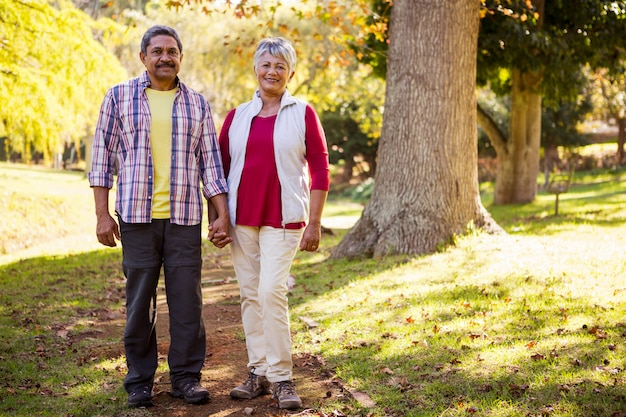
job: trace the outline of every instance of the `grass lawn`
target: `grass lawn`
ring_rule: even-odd
[[[554,196],[540,194],[532,205],[497,207],[491,205],[489,184],[481,185],[484,204],[508,234],[494,236],[477,233],[456,238],[456,245],[436,254],[347,261],[326,259],[362,209],[360,205],[334,201],[328,204],[323,224],[333,230],[335,236],[324,236],[320,253],[299,253],[292,272],[297,284],[290,296],[294,351],[316,354],[353,395],[354,400],[330,402],[312,415],[359,416],[585,416],[626,416],[626,316],[626,272],[624,251],[626,247],[626,171],[578,173],[569,192],[560,196],[559,216],[553,216]],[[124,401],[111,401],[118,391],[101,387],[118,387],[123,376],[118,369],[123,358],[95,364],[83,353],[95,344],[120,343],[95,337],[67,338],[68,325],[88,335],[92,318],[99,314],[115,314],[123,302],[123,279],[119,272],[120,251],[100,251],[93,235],[95,226],[91,193],[82,174],[48,171],[0,163],[0,192],[3,197],[0,218],[0,416],[124,415]],[[319,323],[311,328],[303,318]]]

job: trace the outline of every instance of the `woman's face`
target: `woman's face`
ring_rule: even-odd
[[[270,95],[282,95],[286,88],[288,82],[294,74],[290,70],[286,61],[279,57],[276,57],[267,52],[261,56],[255,69],[257,79],[259,88],[263,93]]]

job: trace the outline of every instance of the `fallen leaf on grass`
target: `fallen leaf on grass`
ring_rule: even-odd
[[[304,316],[299,316],[299,319],[303,321],[309,328],[314,328],[319,327],[319,323],[312,319]]]
[[[391,386],[398,388],[401,392],[404,392],[412,388],[411,384],[408,381],[406,377],[400,376],[394,376],[388,381],[388,385]]]
[[[529,387],[529,385],[525,384],[520,385],[516,384],[510,384],[509,387],[510,390],[515,393],[522,393],[528,389]]]
[[[600,327],[596,325],[589,328],[588,333],[596,336],[596,339],[606,339],[607,335],[606,332],[601,329],[600,328]]]
[[[362,392],[358,391],[349,391],[349,392],[356,401],[362,406],[366,408],[371,408],[375,406],[376,405],[374,401],[366,394]]]
[[[369,346],[369,343],[366,341],[358,341],[354,342],[350,341],[344,345],[344,348],[347,349],[355,349]]]

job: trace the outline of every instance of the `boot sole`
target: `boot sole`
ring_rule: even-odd
[[[271,393],[267,390],[263,390],[256,394],[243,391],[233,390],[230,392],[230,396],[235,399],[252,399],[263,395],[267,395]]]

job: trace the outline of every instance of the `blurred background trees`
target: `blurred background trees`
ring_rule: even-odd
[[[263,36],[285,36],[293,42],[299,57],[295,76],[289,86],[291,92],[311,102],[319,112],[327,132],[331,159],[337,172],[335,189],[376,177],[381,168],[379,154],[387,81],[390,16],[398,1],[382,0],[256,0],[187,2],[180,0],[63,0],[0,0],[0,158],[59,165],[70,154],[80,160],[97,118],[100,102],[108,86],[144,71],[138,56],[140,37],[151,24],[168,24],[179,30],[184,46],[181,78],[209,98],[219,128],[228,110],[251,97],[255,87],[252,56],[257,41]],[[476,54],[477,72],[471,86],[476,92],[476,110],[478,139],[466,142],[460,152],[479,152],[479,161],[496,161],[480,171],[480,179],[495,180],[494,204],[524,203],[534,200],[542,173],[546,185],[553,170],[563,169],[569,157],[562,150],[574,154],[577,147],[598,140],[617,141],[614,164],[624,163],[626,87],[625,74],[626,1],[582,0],[481,0],[478,9],[479,29]],[[443,0],[423,7],[449,7],[452,13],[468,13],[465,2]],[[422,132],[404,132],[406,140],[423,141]],[[428,68],[429,76],[443,76],[442,68]],[[439,27],[432,27],[429,36],[440,36]],[[427,114],[431,102],[418,115]]]
[[[109,33],[123,30],[113,22],[95,22],[69,2],[62,0],[53,5],[43,1],[28,1],[0,0],[0,135],[3,139],[2,148],[5,157],[18,154],[27,161],[34,157],[52,164],[54,156],[62,150],[65,143],[77,143],[91,132],[97,117],[98,106],[94,106],[94,98],[101,98],[107,86],[126,77],[126,72],[119,60],[108,47]]]

